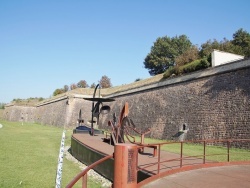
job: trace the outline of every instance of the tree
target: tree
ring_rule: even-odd
[[[202,58],[204,57],[208,57],[211,53],[213,50],[213,49],[217,49],[219,50],[220,43],[215,39],[213,41],[211,40],[206,41],[206,42],[201,45],[201,49],[199,53]]]
[[[53,92],[53,96],[55,96],[59,94],[65,93],[63,89],[57,89]]]
[[[107,88],[112,87],[112,85],[110,79],[111,78],[109,78],[105,75],[103,76],[102,76],[101,80],[99,82],[101,88]]]
[[[136,82],[142,80],[141,78],[137,78],[134,82]]]
[[[176,56],[175,61],[177,66],[181,66],[191,62],[195,60],[199,59],[199,53],[198,55],[199,51],[198,48],[196,46],[192,46],[183,53],[177,57]]]
[[[64,92],[67,92],[69,90],[69,86],[68,85],[64,85]]]
[[[201,49],[199,53],[199,54],[202,58],[206,57],[209,58],[212,51],[215,49],[223,51],[240,55],[244,55],[242,50],[241,47],[233,44],[231,40],[230,42],[229,40],[225,38],[221,41],[220,42],[214,39],[213,41],[209,40],[201,45]]]
[[[0,103],[0,109],[4,109],[6,104],[7,103]]]
[[[38,100],[39,102],[44,100],[44,98],[43,97],[39,97]]]
[[[151,48],[151,52],[147,55],[144,61],[144,67],[149,70],[150,75],[156,75],[164,72],[170,67],[174,65],[175,65],[175,58],[182,54],[189,49],[192,45],[192,44],[186,35],[180,35],[182,36],[171,37],[173,38],[167,37],[168,36],[158,38],[154,44]]]
[[[80,88],[87,88],[88,86],[87,82],[85,80],[81,80],[77,83],[77,87]]]
[[[233,44],[237,46],[241,47],[242,50],[244,55],[247,57],[250,57],[250,33],[249,33],[241,28],[242,29],[237,30],[233,35],[233,37],[232,44]]]
[[[95,88],[96,86],[95,82],[94,84],[93,82],[90,87],[91,88]]]
[[[70,85],[70,89],[73,90],[77,88],[77,85],[73,83],[73,84]]]

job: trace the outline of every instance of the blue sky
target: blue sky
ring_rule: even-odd
[[[144,68],[143,62],[155,40],[159,37],[167,36],[172,37],[183,34],[187,35],[193,44],[200,45],[210,39],[221,40],[225,37],[230,40],[234,32],[242,28],[250,33],[250,0],[244,0],[147,0],[102,0],[57,0],[0,0],[0,102],[8,103],[16,98],[42,97],[46,98],[51,97],[55,89],[84,80],[90,85],[99,81],[103,75],[108,76],[114,86],[131,83],[138,78],[144,79],[150,77],[148,70]]]

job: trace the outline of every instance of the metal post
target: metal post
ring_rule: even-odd
[[[161,147],[161,145],[159,143],[158,156],[158,165],[157,174],[161,173],[160,172],[160,157],[161,153],[160,155]]]
[[[182,167],[182,164],[183,160],[182,162],[183,158],[182,160],[183,156],[183,142],[181,142],[181,152],[180,156],[181,154],[180,159],[180,167]]]
[[[82,175],[82,188],[87,188],[87,175],[86,173],[83,177]]]
[[[144,144],[144,134],[141,134],[141,144]],[[144,152],[144,148],[145,147],[141,148],[141,152],[143,153]],[[155,155],[154,154],[154,156],[155,156]]]
[[[204,145],[203,158],[203,164],[207,163],[206,162],[206,141],[204,141]]]
[[[115,145],[114,158],[114,176],[113,187],[116,188],[136,188],[137,186],[137,167],[138,149],[136,145],[134,144],[117,144]]]
[[[230,159],[230,152],[229,154],[230,143],[228,139],[227,144],[227,160],[229,163]]]

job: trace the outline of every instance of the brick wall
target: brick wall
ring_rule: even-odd
[[[36,112],[35,116],[36,122],[43,124],[53,125],[61,127],[65,126],[66,127],[76,127],[77,125],[77,120],[79,119],[79,115],[80,109],[82,112],[82,117],[85,121],[91,117],[91,109],[92,107],[90,102],[85,100],[81,98],[67,97],[65,97],[65,98],[51,102],[38,106]]]
[[[188,140],[199,139],[207,139],[211,138],[215,139],[230,138],[250,138],[250,63],[248,59],[246,67],[235,70],[217,73],[213,75],[202,77],[195,76],[191,79],[176,83],[166,84],[159,84],[161,87],[154,87],[144,90],[136,91],[132,93],[128,93],[115,96],[116,101],[111,104],[111,114],[102,117],[100,123],[100,127],[107,128],[107,121],[112,119],[112,113],[119,114],[125,102],[129,102],[129,118],[132,119],[138,130],[144,130],[150,127],[151,131],[150,136],[155,138],[166,139],[174,139],[185,122],[189,130],[186,136]],[[210,70],[216,71],[215,68]],[[219,68],[224,70],[224,67]]]
[[[164,139],[176,139],[176,136],[185,123],[189,130],[185,136],[187,140],[200,139],[245,138],[250,139],[250,59],[217,67],[170,79],[117,93],[107,95],[116,101],[107,103],[111,108],[111,112],[106,115],[100,115],[99,127],[107,130],[107,123],[112,117],[113,113],[119,114],[125,102],[129,102],[129,117],[133,122],[138,130],[143,131],[150,127],[151,130],[150,137]],[[91,114],[92,102],[84,100],[82,97],[65,96],[64,98],[53,100],[35,107],[24,107],[12,106],[6,107],[3,115],[5,119],[13,121],[20,121],[22,116],[26,122],[27,121],[58,126],[75,127],[81,109],[82,117],[86,122],[91,119]]]
[[[36,107],[20,106],[12,105],[6,106],[3,115],[3,119],[11,121],[20,121],[38,123],[48,125],[52,125],[60,127],[77,127],[77,121],[79,118],[79,113],[81,109],[82,118],[85,120],[85,124],[86,122],[91,119],[91,113],[92,103],[81,98],[71,97],[65,97],[59,100],[50,101],[44,104],[41,104]]]
[[[35,107],[25,106],[19,106],[9,105],[11,106],[6,106],[4,110],[3,117],[3,118],[8,120],[11,121],[15,121],[34,122],[34,114],[36,109]]]

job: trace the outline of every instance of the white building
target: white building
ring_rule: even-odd
[[[217,50],[213,50],[212,55],[211,53],[212,57],[212,67],[218,66],[219,65],[224,64],[235,61],[239,60],[244,59],[244,56],[239,55],[230,53]]]

